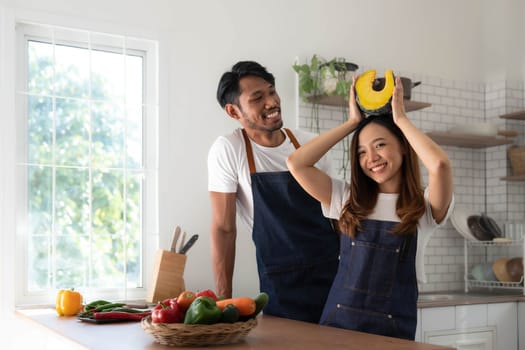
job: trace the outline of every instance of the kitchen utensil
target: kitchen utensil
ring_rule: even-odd
[[[494,237],[482,227],[480,223],[480,215],[472,215],[467,218],[467,224],[471,232],[478,240],[483,241],[488,241],[490,240]]]
[[[333,66],[337,72],[343,71],[347,72],[350,71],[354,71],[358,69],[359,68],[357,64],[351,62],[341,61],[336,61]],[[320,68],[331,65],[328,63],[324,63],[319,65],[319,69]]]
[[[191,248],[198,238],[199,237],[198,234],[194,234],[183,247],[179,250],[179,254],[186,254],[187,251]]]
[[[176,252],[177,250],[176,246],[180,236],[181,232],[181,230],[179,226],[176,226],[174,231],[172,239],[171,246],[170,250],[173,252]]]
[[[492,263],[481,263],[474,266],[471,271],[471,275],[475,280],[480,281],[496,281],[496,277],[492,269]]]
[[[401,81],[403,86],[403,96],[405,100],[410,100],[411,98],[411,94],[412,88],[413,88],[421,84],[421,82],[412,82],[411,78],[401,77]],[[378,91],[382,90],[385,84],[385,78],[383,77],[379,77],[381,78],[376,78],[373,83],[373,89],[377,91]]]
[[[490,233],[492,237],[492,239],[499,237],[503,237],[503,233],[501,229],[497,224],[494,219],[493,219],[485,214],[482,213],[479,222],[482,228],[486,231]]]
[[[507,237],[497,237],[492,240],[495,243],[512,243],[512,239],[511,239]]]
[[[185,244],[186,236],[186,231],[184,231],[183,230],[182,235],[178,249],[178,252],[180,252]]]
[[[521,257],[514,257],[516,258],[509,259],[506,263],[506,270],[510,277],[512,282],[519,282],[522,280],[524,272],[523,262],[523,258]]]
[[[185,284],[183,276],[186,262],[186,256],[177,253],[177,245],[181,239],[184,241],[184,233],[179,226],[176,226],[173,235],[169,251],[160,249],[156,253],[153,270],[147,291],[146,301],[150,303],[156,303],[163,300],[177,295],[185,290]]]
[[[413,88],[421,84],[421,82],[420,81],[416,82],[412,82],[412,80],[410,79],[405,77],[401,77],[401,81],[403,86],[404,95],[404,99],[409,100],[411,99],[411,92]]]
[[[525,224],[522,222],[506,222],[504,228],[505,226],[505,237],[509,238],[511,240],[515,241],[519,241],[523,240],[525,229]]]
[[[467,223],[467,218],[471,215],[476,215],[467,209],[458,205],[459,206],[455,206],[454,210],[450,218],[452,224],[457,231],[466,239],[472,241],[477,241],[478,239],[471,233]]]
[[[125,319],[96,319],[88,317],[77,317],[77,319],[81,321],[86,322],[97,324],[119,323],[126,322],[137,322],[137,320]]]
[[[492,266],[493,271],[498,281],[503,282],[511,282],[512,278],[508,272],[506,267],[507,261],[510,259],[503,257],[505,258],[500,258],[494,261],[493,265]]]
[[[511,165],[512,175],[525,175],[525,146],[519,146],[515,145],[508,148],[508,157],[510,161]]]

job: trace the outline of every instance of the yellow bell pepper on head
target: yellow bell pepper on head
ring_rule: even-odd
[[[83,299],[81,294],[73,289],[69,290],[60,290],[57,295],[56,304],[56,310],[59,316],[72,316],[78,314],[82,309],[82,305]]]

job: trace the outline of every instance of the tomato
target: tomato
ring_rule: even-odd
[[[200,296],[204,296],[212,298],[215,301],[217,301],[217,296],[212,290],[208,289],[196,293],[195,296],[196,298]]]
[[[196,297],[195,293],[191,291],[184,291],[180,293],[180,294],[176,299],[176,303],[184,310],[188,309],[188,308],[194,300]]]

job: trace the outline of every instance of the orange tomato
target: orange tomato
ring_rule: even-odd
[[[176,300],[176,303],[184,310],[186,310],[191,304],[194,301],[196,297],[195,293],[191,291],[184,291],[179,294],[179,295]]]

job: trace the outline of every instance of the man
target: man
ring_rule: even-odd
[[[208,157],[208,177],[212,214],[211,234],[212,262],[217,293],[228,297],[232,296],[232,279],[235,259],[236,225],[236,214],[244,221],[252,232],[252,238],[255,244],[260,290],[269,294],[269,303],[263,311],[267,314],[311,322],[318,322],[338,264],[339,238],[328,219],[323,216],[319,203],[302,189],[288,171],[286,161],[288,155],[315,135],[297,130],[293,132],[283,128],[279,96],[276,91],[274,76],[258,63],[250,61],[241,61],[234,65],[230,71],[223,74],[218,85],[217,100],[228,116],[238,121],[241,127],[228,135],[219,137],[211,147]],[[330,161],[322,159],[317,166],[325,171],[330,171]]]

